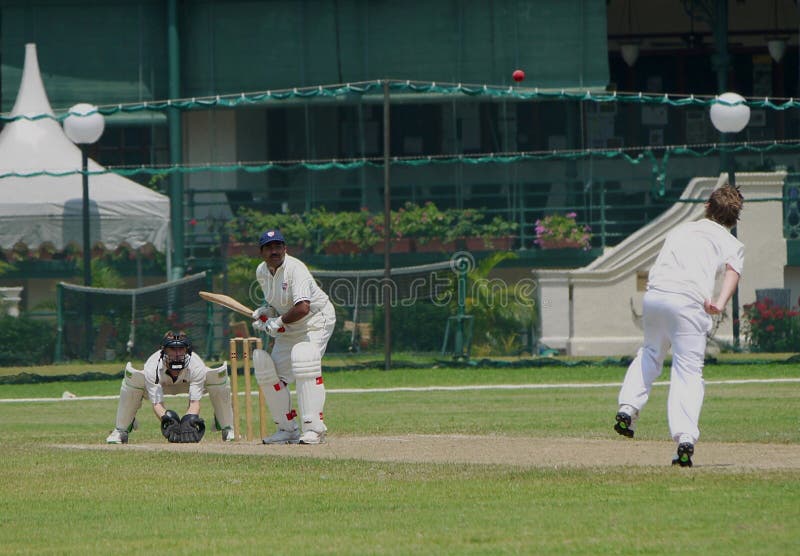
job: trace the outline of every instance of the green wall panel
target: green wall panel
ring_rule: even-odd
[[[187,0],[180,2],[181,95],[190,97],[388,78],[429,81],[496,84],[509,83],[512,69],[523,68],[528,75],[525,85],[546,88],[581,86],[604,87],[608,80],[605,1],[601,0],[412,0],[401,2],[382,0]],[[0,4],[0,48],[2,111],[11,110],[18,89],[26,42],[36,42],[44,80],[53,108],[66,108],[77,102],[108,104],[167,98],[166,3],[160,0],[6,0]]]
[[[471,83],[508,83],[513,69],[522,67],[529,75],[525,85],[547,88],[575,87],[604,87],[608,81],[605,2],[601,0],[492,0],[386,1],[346,0],[333,1],[311,0],[238,1],[200,0],[183,4],[184,85],[187,95],[198,96],[388,78]]]
[[[0,46],[2,54],[2,111],[8,111],[13,106],[20,82],[26,43],[35,43],[43,79],[51,104],[55,109],[67,108],[77,102],[100,104],[133,102],[165,98],[167,82],[164,19],[164,4],[161,0],[117,1],[84,1],[58,1],[21,2],[5,1],[0,5]]]

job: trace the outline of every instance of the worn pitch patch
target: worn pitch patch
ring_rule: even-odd
[[[91,444],[52,444],[54,448],[91,450],[159,451],[290,457],[308,457],[324,459],[354,459],[379,462],[435,463],[505,465],[518,467],[577,468],[631,466],[648,466],[669,467],[676,448],[673,442],[622,439],[544,438],[490,435],[394,435],[370,436],[328,435],[325,443],[318,445],[264,445],[257,441],[241,441],[225,443],[218,439],[205,439],[199,444],[175,444],[157,442],[131,443],[125,445]],[[800,469],[800,444],[699,442],[693,457],[694,469],[705,468],[740,470],[755,469]]]

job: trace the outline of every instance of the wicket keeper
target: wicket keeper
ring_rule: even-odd
[[[110,444],[125,444],[134,426],[136,413],[140,409],[144,396],[151,401],[154,414],[159,419],[162,434],[170,443],[197,443],[204,437],[205,423],[200,416],[200,401],[204,393],[208,392],[218,425],[222,430],[222,441],[234,441],[233,419],[230,384],[226,365],[213,369],[208,368],[200,356],[193,352],[191,341],[184,332],[168,331],[163,338],[160,349],[148,358],[142,371],[133,368],[130,362],[127,364],[120,391],[115,427],[105,441]],[[189,403],[186,413],[183,417],[165,406],[164,394],[189,393]]]

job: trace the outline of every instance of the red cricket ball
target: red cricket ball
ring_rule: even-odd
[[[517,69],[512,73],[512,77],[515,82],[520,82],[524,80],[525,78],[525,73],[522,69]]]

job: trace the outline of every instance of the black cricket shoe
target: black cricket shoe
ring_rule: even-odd
[[[623,412],[617,413],[615,418],[616,422],[614,426],[614,430],[620,435],[630,438],[634,437],[634,431],[635,430],[631,429],[632,420],[631,416]]]
[[[694,446],[690,443],[687,442],[678,444],[677,454],[672,461],[672,465],[678,465],[682,467],[692,467],[693,464],[691,458],[694,451]]]

